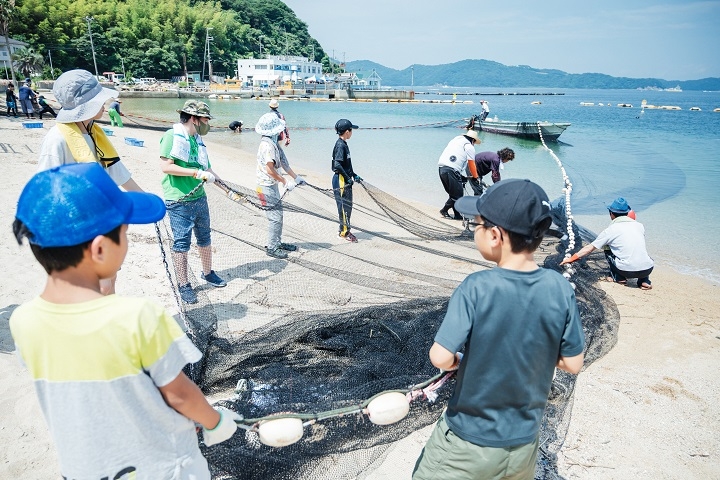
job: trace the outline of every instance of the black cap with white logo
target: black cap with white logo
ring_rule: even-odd
[[[534,238],[541,234],[538,228],[550,218],[550,212],[551,208],[548,197],[542,188],[529,180],[517,179],[506,179],[493,184],[482,196],[462,197],[455,202],[454,208],[460,213],[465,216],[471,217],[479,215],[488,221],[509,231]],[[548,227],[547,223],[542,230]]]

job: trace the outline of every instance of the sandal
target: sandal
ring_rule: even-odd
[[[651,284],[647,282],[644,282],[639,285],[640,289],[645,290],[650,290],[652,289],[652,285]]]

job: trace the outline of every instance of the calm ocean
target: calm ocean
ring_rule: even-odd
[[[338,118],[348,118],[361,127],[349,142],[356,172],[371,183],[392,194],[429,204],[440,209],[446,197],[438,178],[437,159],[447,142],[461,130],[445,127],[387,128],[438,123],[462,119],[480,112],[479,99],[489,100],[490,116],[503,120],[568,122],[572,124],[560,137],[561,142],[548,144],[564,164],[573,184],[573,210],[576,222],[597,233],[610,222],[605,206],[618,196],[624,196],[646,228],[648,250],[658,264],[720,283],[720,214],[720,113],[712,111],[720,106],[720,92],[680,92],[617,90],[465,88],[436,89],[416,87],[417,99],[452,100],[451,93],[482,93],[486,95],[458,95],[456,104],[424,104],[284,101],[279,108],[289,121],[292,143],[286,150],[291,163],[300,171],[304,168],[327,173],[329,185],[331,152],[336,138],[333,127]],[[551,199],[561,198],[562,176],[552,156],[537,142],[481,132],[482,144],[476,147],[478,152],[510,147],[516,151],[516,160],[505,165],[502,178],[529,178],[544,187]],[[238,135],[220,128],[210,133],[211,140],[224,142],[255,154],[260,137],[251,129],[259,117],[268,111],[267,101],[245,100],[209,100],[216,127],[226,127],[232,120],[241,119],[250,129]],[[175,121],[182,100],[163,99],[123,99],[124,112]],[[653,105],[681,106],[681,111],[647,110],[641,114],[641,100]],[[219,172],[223,177],[243,183],[254,171]],[[500,92],[532,93],[537,92],[561,93],[565,95],[491,95]],[[617,107],[621,103],[633,104],[633,108]],[[580,106],[580,102],[594,102],[594,106]],[[688,110],[698,106],[702,111]]]

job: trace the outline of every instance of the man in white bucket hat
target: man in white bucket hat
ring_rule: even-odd
[[[283,259],[288,257],[287,252],[297,251],[296,245],[281,242],[283,223],[283,213],[281,196],[278,183],[282,183],[288,192],[298,186],[306,183],[304,179],[293,171],[282,148],[279,144],[279,137],[285,129],[285,122],[274,113],[269,111],[261,117],[255,127],[256,132],[262,136],[257,155],[257,167],[256,172],[258,196],[264,209],[269,222],[268,241],[266,248],[266,254],[271,257]],[[282,174],[286,173],[292,178],[286,179]]]
[[[38,164],[38,172],[69,164],[95,162],[99,163],[116,184],[127,191],[143,191],[132,178],[130,172],[122,163],[116,150],[100,126],[94,121],[102,117],[106,101],[118,97],[118,91],[102,87],[94,76],[86,70],[76,69],[64,73],[54,82],[53,95],[62,108],[57,114],[56,125],[49,130],[42,144]],[[115,292],[115,277],[101,280],[102,293],[110,294]]]

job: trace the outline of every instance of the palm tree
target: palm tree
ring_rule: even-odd
[[[11,55],[11,48],[9,42],[9,25],[13,10],[15,6],[15,0],[0,0],[0,32],[4,37],[8,55]],[[12,83],[17,86],[17,82],[13,65],[11,60],[10,67],[12,78]]]
[[[38,53],[32,48],[22,48],[15,51],[11,58],[12,58],[15,67],[27,78],[31,76],[31,74],[37,70],[41,70],[44,64],[44,57]]]

